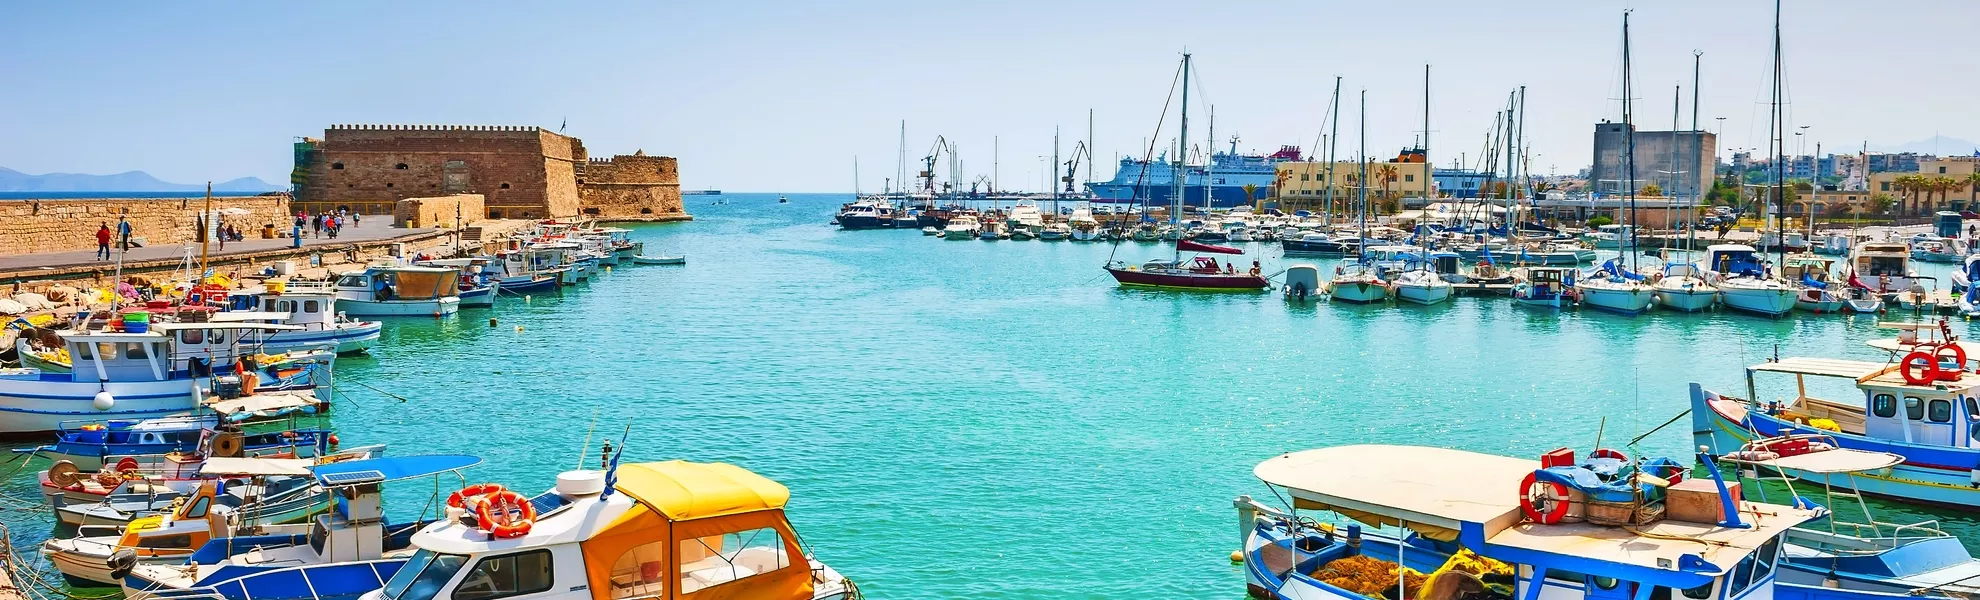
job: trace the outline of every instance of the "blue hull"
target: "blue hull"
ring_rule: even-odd
[[[1102,203],[1137,203],[1146,198],[1151,205],[1164,206],[1171,204],[1175,190],[1174,184],[1142,186],[1140,194],[1136,194],[1136,186],[1132,184],[1090,183],[1087,188],[1097,197],[1092,201]],[[1251,206],[1251,201],[1263,199],[1264,188],[1271,182],[1258,183],[1258,190],[1249,202],[1241,185],[1211,186],[1211,203],[1213,207],[1226,208],[1241,206]],[[1199,207],[1203,205],[1206,187],[1199,184],[1188,186],[1184,191],[1185,205]]]

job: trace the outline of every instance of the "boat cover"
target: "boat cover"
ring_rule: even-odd
[[[1535,472],[1536,480],[1555,482],[1585,493],[1589,499],[1604,502],[1630,502],[1636,499],[1635,492],[1640,489],[1649,498],[1660,497],[1662,492],[1652,489],[1649,485],[1638,483],[1635,476],[1638,472],[1653,474],[1680,472],[1688,469],[1664,456],[1645,459],[1639,468],[1624,460],[1612,458],[1592,458],[1580,465],[1544,468]]]
[[[1214,245],[1201,243],[1186,239],[1177,241],[1177,250],[1184,251],[1225,254],[1243,254],[1243,250],[1232,247]]]
[[[1729,455],[1724,458],[1730,462],[1763,466],[1779,470],[1789,470],[1822,475],[1876,471],[1902,463],[1905,459],[1895,454],[1839,448],[1822,451],[1750,461]]]
[[[206,458],[200,468],[200,474],[211,476],[246,475],[255,476],[278,476],[282,475],[305,476],[310,475],[311,459],[245,458],[225,457]]]
[[[482,462],[480,458],[467,455],[419,455],[413,456],[377,458],[317,465],[308,469],[323,485],[336,485],[338,475],[353,474],[372,474],[361,483],[377,483],[383,481],[393,481],[461,470],[475,466]]]
[[[1481,523],[1487,537],[1520,521],[1519,481],[1539,467],[1539,461],[1431,447],[1380,445],[1352,445],[1301,451],[1268,459],[1254,468],[1254,475],[1266,483],[1290,490],[1295,508],[1333,511],[1370,525],[1400,525],[1432,539],[1455,540],[1463,523]]]

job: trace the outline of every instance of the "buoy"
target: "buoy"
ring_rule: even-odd
[[[1237,550],[1230,553],[1230,561],[1233,563],[1242,563],[1244,560],[1242,550]]]
[[[328,443],[332,446],[338,446],[340,443],[338,436],[334,434],[330,434],[327,439]]]
[[[519,333],[524,331],[524,327],[520,325],[516,326],[515,327],[515,331]]]
[[[495,327],[499,324],[496,318],[491,317],[488,322],[490,327]]]
[[[528,303],[532,300],[532,296],[528,295],[525,295],[524,298],[525,302]]]
[[[94,397],[92,403],[93,408],[100,411],[106,411],[112,409],[115,404],[115,397],[106,390],[97,393]]]

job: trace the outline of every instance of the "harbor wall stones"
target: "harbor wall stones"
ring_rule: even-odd
[[[350,209],[372,214],[396,212],[399,200],[458,194],[478,194],[484,198],[484,218],[532,219],[590,214],[633,220],[687,218],[679,200],[678,175],[673,158],[636,155],[592,162],[580,139],[530,126],[436,125],[336,125],[326,129],[321,139],[306,139],[297,145],[294,178],[297,185],[299,208],[312,211]],[[619,167],[620,159],[637,159]]]
[[[690,219],[684,210],[680,187],[677,161],[674,157],[646,156],[642,151],[631,155],[618,155],[608,159],[592,159],[584,165],[585,175],[579,187],[583,214],[610,221],[665,221]]]
[[[480,220],[485,213],[484,196],[477,194],[455,194],[445,196],[403,199],[397,202],[394,214],[394,226],[410,228],[426,228],[430,227],[459,228],[462,220],[469,222]]]
[[[19,254],[89,250],[96,248],[95,233],[101,224],[109,223],[114,233],[119,216],[124,216],[132,225],[132,237],[149,246],[181,244],[195,240],[197,218],[207,202],[204,198],[71,198],[67,199],[25,199],[0,201],[0,254]],[[288,194],[245,197],[217,197],[212,200],[212,209],[220,215],[220,223],[231,224],[248,237],[259,237],[264,225],[274,224],[279,232],[286,233],[293,213]]]

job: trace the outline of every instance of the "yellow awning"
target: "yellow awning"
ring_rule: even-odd
[[[662,513],[670,520],[678,521],[781,508],[786,504],[790,495],[788,488],[774,481],[737,466],[724,463],[694,463],[676,460],[622,465],[617,470],[617,489]]]

